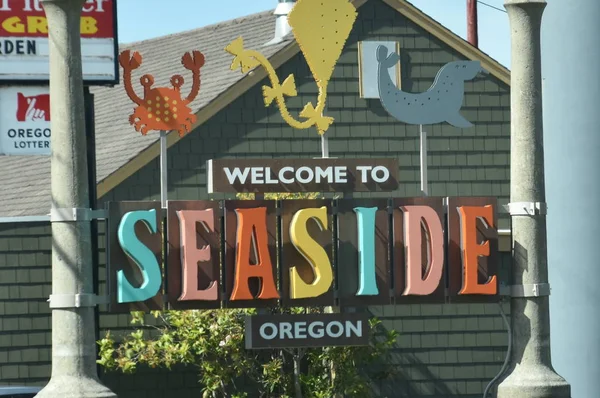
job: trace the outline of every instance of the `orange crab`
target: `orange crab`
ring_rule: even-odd
[[[172,88],[165,87],[153,88],[154,79],[152,75],[146,74],[141,77],[140,82],[144,89],[143,98],[138,97],[133,88],[131,80],[131,72],[142,65],[142,56],[137,52],[132,53],[127,49],[119,55],[119,61],[124,71],[123,79],[126,92],[133,102],[138,105],[129,118],[129,122],[138,131],[145,135],[151,130],[177,130],[180,136],[190,131],[197,118],[188,105],[193,101],[200,91],[200,70],[205,61],[204,56],[200,51],[186,52],[180,61],[186,69],[192,71],[193,79],[191,91],[185,100],[181,97],[180,88],[185,81],[181,75],[173,75],[170,80]]]

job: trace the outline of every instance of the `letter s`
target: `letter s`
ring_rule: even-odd
[[[324,248],[309,235],[307,228],[307,222],[313,217],[321,229],[327,229],[327,207],[313,208],[299,210],[294,215],[290,224],[290,237],[294,246],[298,251],[307,261],[312,268],[315,277],[312,283],[308,284],[303,281],[298,272],[297,267],[290,267],[290,298],[295,299],[317,297],[327,292],[331,286],[333,279],[333,273],[330,260]]]
[[[145,245],[138,238],[135,233],[135,224],[139,221],[143,221],[147,228],[153,233],[157,233],[156,210],[148,210],[146,211],[134,211],[126,213],[119,224],[118,233],[118,240],[121,247],[125,254],[133,260],[139,268],[143,277],[143,282],[139,288],[133,287],[124,274],[123,270],[119,270],[117,274],[118,303],[137,302],[145,301],[155,296],[158,292],[161,286],[161,273],[159,264],[154,253]]]

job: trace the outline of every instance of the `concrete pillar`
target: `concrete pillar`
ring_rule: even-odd
[[[511,199],[513,264],[513,296],[511,300],[511,321],[513,344],[508,375],[498,388],[498,398],[555,398],[570,397],[570,385],[554,371],[551,363],[550,346],[550,332],[548,284],[545,201],[543,131],[542,114],[540,28],[543,11],[546,5],[546,0],[504,0],[510,21],[511,35]],[[528,216],[523,209],[531,204],[541,209]]]
[[[550,282],[552,286],[551,305],[551,322],[553,362],[557,371],[570,381],[574,397],[594,397],[600,395],[600,313],[598,309],[600,291],[596,285],[600,279],[600,254],[598,242],[600,235],[600,219],[598,215],[600,200],[600,43],[600,0],[551,0],[546,10],[542,32],[542,60],[544,84],[544,114],[548,202],[550,207],[548,217],[548,261]]]
[[[101,384],[97,376],[94,331],[95,327],[93,306],[86,305],[93,297],[90,221],[58,221],[52,221],[52,286],[51,307],[59,306],[52,309],[52,374],[50,382],[37,396],[43,398],[111,398],[117,396]],[[53,209],[89,208],[86,141],[84,115],[84,105],[80,35],[80,17],[84,0],[41,0],[48,20],[49,38],[51,123],[52,130],[51,147],[51,188]],[[76,296],[84,306],[74,305]]]

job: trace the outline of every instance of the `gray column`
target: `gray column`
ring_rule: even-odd
[[[542,32],[542,60],[544,84],[544,114],[548,202],[550,206],[548,217],[548,261],[550,282],[552,286],[551,305],[551,322],[553,362],[558,372],[570,381],[573,397],[600,397],[600,292],[598,288],[600,277],[600,253],[598,241],[600,235],[600,132],[600,0],[551,0],[546,10]]]
[[[77,295],[83,299],[93,293],[90,221],[86,221],[52,222],[52,295],[63,299],[64,308],[55,308],[52,312],[52,375],[49,383],[36,397],[69,398],[115,397],[117,396],[101,384],[97,377],[94,332],[95,327],[93,306],[69,308],[68,301]],[[89,208],[87,172],[87,163],[80,37],[80,17],[84,0],[41,0],[48,20],[49,36],[51,123],[52,130],[51,147],[51,181],[52,207],[58,209]]]
[[[512,297],[511,308],[513,344],[508,375],[498,388],[498,398],[535,398],[570,397],[570,385],[555,372],[551,364],[550,341],[549,296],[544,295],[548,281],[545,207],[544,160],[541,81],[540,28],[543,11],[546,5],[546,0],[504,0],[510,22],[511,36],[511,203],[539,203],[540,213],[533,215],[516,215],[514,210],[512,215],[513,283],[516,292],[522,287],[524,297]]]

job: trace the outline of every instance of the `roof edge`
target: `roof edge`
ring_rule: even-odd
[[[382,1],[419,26],[442,41],[449,46],[471,60],[480,61],[482,66],[492,75],[500,80],[504,83],[510,86],[510,71],[500,63],[478,48],[472,45],[451,31],[406,0],[382,0]]]
[[[193,131],[231,103],[244,94],[263,79],[268,76],[264,68],[256,68],[243,77],[219,95],[196,113],[197,118],[196,122],[192,125],[191,131]],[[101,198],[129,177],[160,155],[160,143],[158,139],[156,141],[129,160],[125,165],[110,174],[97,184],[97,199]],[[299,44],[294,40],[289,44],[278,51],[269,58],[271,65],[276,69],[282,65],[300,52]],[[176,131],[170,131],[167,135],[167,149],[174,145],[182,139]],[[352,0],[353,4],[357,9],[369,0]]]
[[[436,37],[455,50],[472,60],[480,61],[483,67],[495,77],[510,86],[510,73],[508,69],[479,49],[473,46],[451,31],[405,0],[381,0],[386,4]],[[263,68],[257,68],[243,77],[219,95],[196,113],[197,121],[191,126],[193,131],[265,78],[267,74]],[[97,199],[101,198],[135,173],[160,155],[160,144],[157,140],[133,157],[123,166],[110,174],[97,184]],[[269,60],[275,69],[279,67],[299,53],[300,49],[295,39],[271,56]],[[176,131],[170,131],[167,135],[167,147],[169,148],[177,143],[182,139]],[[357,9],[370,0],[352,0],[353,4]]]
[[[202,108],[196,113],[197,119],[191,128],[191,132],[196,129],[235,100],[244,94],[268,75],[263,68],[258,68],[250,72],[224,91]],[[97,188],[97,199],[101,198],[129,177],[160,155],[160,143],[157,139],[156,141],[129,160],[124,166],[118,169],[98,183]],[[300,51],[298,44],[294,40],[274,54],[269,60],[275,69],[285,63]],[[177,143],[182,139],[176,131],[170,131],[167,135],[167,147],[169,148]]]

